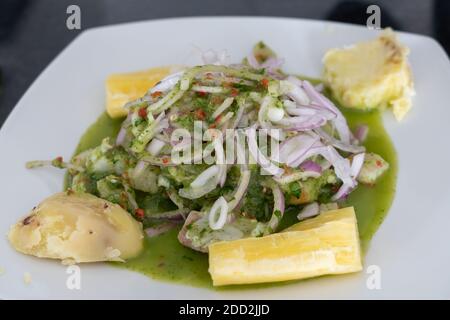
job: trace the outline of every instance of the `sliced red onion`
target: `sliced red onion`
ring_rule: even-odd
[[[284,103],[287,113],[291,115],[298,116],[310,116],[315,115],[320,116],[326,119],[327,120],[332,120],[336,118],[336,114],[330,110],[322,108],[313,104],[307,106],[301,105],[295,105],[295,103],[291,101],[287,100]],[[294,105],[291,104],[294,103]]]
[[[146,169],[148,165],[149,164],[143,161],[138,161],[137,164],[133,170],[133,175],[136,176],[140,176]]]
[[[309,158],[316,155],[321,155],[328,161],[332,164],[336,175],[343,183],[343,184],[336,194],[333,196],[333,200],[339,199],[347,193],[353,188],[355,187],[356,183],[354,179],[351,175],[351,171],[350,164],[349,160],[344,158],[331,146],[314,147],[310,149],[302,156],[295,162],[291,166],[301,165],[300,164]]]
[[[209,248],[205,247],[195,246],[193,243],[192,239],[187,237],[187,232],[190,226],[197,221],[203,218],[203,213],[196,211],[191,211],[187,217],[183,226],[178,235],[178,239],[180,243],[187,247],[191,248],[198,251],[207,253]]]
[[[253,53],[252,53],[247,56],[247,61],[250,66],[255,69],[262,69],[262,68],[266,69],[269,73],[275,71],[275,70],[280,68],[284,63],[284,59],[280,58],[273,57],[269,57],[267,60],[260,64],[257,60]]]
[[[290,166],[293,166],[292,164],[297,162],[298,159],[305,155],[305,153],[309,150],[319,141],[319,137],[317,135],[305,134],[299,134],[286,140],[281,144],[280,151],[280,159],[279,159],[281,163],[285,163]],[[294,166],[296,167],[299,165]]]
[[[319,205],[316,201],[305,206],[300,212],[297,216],[297,219],[300,221],[316,216],[320,213],[319,209]]]
[[[291,130],[298,131],[306,131],[321,127],[325,124],[327,120],[323,117],[318,115],[311,116],[286,117],[276,123],[283,126],[286,130],[293,131]]]
[[[259,69],[260,67],[260,65],[253,53],[250,53],[247,57],[247,61],[250,66],[255,69]]]
[[[315,172],[320,174],[322,171],[322,167],[317,163],[311,160],[307,160],[301,164],[300,167],[302,170],[306,171],[310,171]]]
[[[159,235],[163,234],[175,228],[179,225],[179,223],[171,222],[165,222],[152,227],[147,228],[144,230],[148,237],[150,238],[155,237]]]
[[[310,98],[315,101],[321,106],[333,112],[337,115],[333,122],[335,126],[340,138],[344,143],[349,144],[352,138],[352,134],[348,126],[347,122],[345,118],[340,111],[330,100],[320,93],[312,86],[310,82],[306,81],[303,81],[303,87]]]
[[[355,130],[354,136],[360,143],[364,142],[367,137],[369,131],[369,127],[366,125],[358,125]]]
[[[259,150],[256,137],[256,130],[253,126],[253,128],[247,129],[248,145],[250,153],[257,163],[267,172],[272,175],[279,176],[285,171],[274,164],[268,159],[264,156],[262,152]]]
[[[166,144],[166,143],[156,138],[154,138],[148,145],[146,149],[148,153],[154,156],[157,156],[164,147]]]
[[[323,83],[319,83],[319,84],[315,86],[315,90],[321,93],[322,93],[324,89],[324,85]]]
[[[122,127],[119,132],[117,136],[115,144],[118,146],[122,145],[124,143],[126,136],[127,133],[125,128]]]
[[[365,148],[364,147],[342,142],[342,141],[336,139],[327,133],[322,129],[317,127],[314,131],[327,143],[332,145],[337,148],[343,151],[354,153],[364,152]]]
[[[352,177],[356,179],[356,178],[359,174],[362,167],[364,163],[365,157],[365,153],[361,153],[353,156],[351,165],[350,174]]]
[[[223,196],[220,196],[214,203],[209,212],[208,221],[209,221],[209,225],[212,230],[218,230],[222,229],[225,224],[226,224],[228,215],[228,204],[224,198]],[[219,212],[219,216],[217,218],[217,212]]]
[[[318,111],[311,108],[299,107],[301,108],[295,107],[288,107],[287,106],[286,111],[289,115],[298,116],[309,116],[316,115]],[[291,102],[290,100],[289,102]]]
[[[310,99],[303,89],[302,86],[302,82],[298,79],[292,76],[289,76],[286,80],[291,84],[290,89],[287,93],[288,97],[289,97],[293,100],[299,104],[304,105],[309,105],[310,103]]]
[[[232,200],[228,203],[228,208],[229,212],[233,211],[240,203],[246,193],[250,181],[251,173],[249,170],[241,170],[241,174],[239,182],[237,188],[234,193],[233,196]]]
[[[261,64],[261,68],[267,69],[268,72],[272,72],[280,68],[284,63],[285,62],[283,58],[269,57],[268,59]]]

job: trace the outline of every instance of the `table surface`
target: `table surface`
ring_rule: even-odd
[[[22,0],[1,0],[0,5],[0,126],[20,98],[38,75],[48,64],[79,32],[96,26],[143,20],[172,17],[233,15],[242,16],[269,16],[292,17],[341,21],[355,23],[365,23],[367,18],[366,9],[368,4],[364,1],[312,0],[238,0],[216,1],[194,0],[185,1],[179,0],[129,0],[125,1],[115,0],[42,0],[38,1]],[[391,26],[398,30],[428,35],[437,38],[450,53],[450,26],[445,19],[450,15],[450,1],[442,0],[406,0],[384,1],[371,1],[381,7],[381,26]],[[81,31],[66,29],[67,6],[77,4],[81,10]]]

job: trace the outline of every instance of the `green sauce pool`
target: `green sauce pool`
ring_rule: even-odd
[[[377,111],[371,112],[361,112],[343,108],[342,110],[351,128],[355,128],[359,124],[365,124],[369,126],[369,132],[365,144],[367,151],[377,153],[390,163],[390,168],[379,180],[375,186],[371,187],[360,185],[351,194],[344,205],[348,206],[354,206],[357,217],[362,249],[366,251],[372,237],[382,222],[388,211],[394,198],[398,166],[396,154],[393,144],[383,126],[381,112]],[[150,239],[146,238],[143,252],[137,257],[129,260],[125,263],[113,263],[113,265],[142,273],[156,280],[169,281],[200,287],[206,287],[213,288],[211,279],[208,270],[208,258],[207,254],[196,252],[181,245],[177,239],[178,230],[172,230],[164,234]],[[100,144],[104,137],[116,137],[123,119],[111,119],[105,112],[86,132],[82,137],[76,150],[75,154],[96,146]],[[297,221],[294,214],[284,216],[282,223],[284,227]],[[275,284],[264,284],[262,285],[241,286],[237,288],[254,288],[263,286],[271,286]]]

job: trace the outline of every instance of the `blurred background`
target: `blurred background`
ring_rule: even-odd
[[[82,30],[97,26],[141,20],[188,16],[213,16],[226,15],[249,16],[269,16],[292,17],[339,21],[365,25],[368,16],[366,10],[368,5],[375,4],[381,8],[381,27],[391,26],[395,29],[432,36],[442,44],[448,53],[450,52],[450,25],[447,20],[450,16],[450,0],[387,0],[383,1],[295,0],[229,0],[223,1],[211,0],[102,0],[0,0],[0,125],[29,86],[46,66],[80,31],[66,29],[67,6],[75,4],[81,8],[81,24]]]

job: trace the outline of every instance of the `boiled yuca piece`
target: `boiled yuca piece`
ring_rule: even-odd
[[[69,262],[121,261],[136,256],[143,247],[143,233],[141,224],[136,221],[123,209],[119,206],[89,194],[79,193],[58,193],[45,200],[31,211],[27,217],[11,227],[8,237],[11,244],[19,252],[43,258],[59,259]]]
[[[249,238],[226,242],[219,242],[209,245],[209,271],[215,286],[225,285],[283,281],[308,278],[328,274],[340,274],[361,271],[362,267],[359,238],[355,213],[353,207],[335,210],[324,213],[315,218],[303,221],[282,232],[259,238]]]
[[[367,109],[391,107],[397,120],[402,120],[411,107],[411,98],[414,94],[413,82],[408,60],[409,49],[398,42],[392,29],[386,29],[379,37],[371,41],[359,43],[348,47],[329,50],[324,57],[324,81],[331,90],[335,98],[343,105],[352,108]]]
[[[167,66],[165,67],[158,67],[143,71],[110,75],[107,79],[105,84],[106,90],[106,110],[110,117],[115,118],[126,116],[128,112],[124,107],[126,103],[141,97],[158,82],[170,74],[180,70],[181,66]]]

